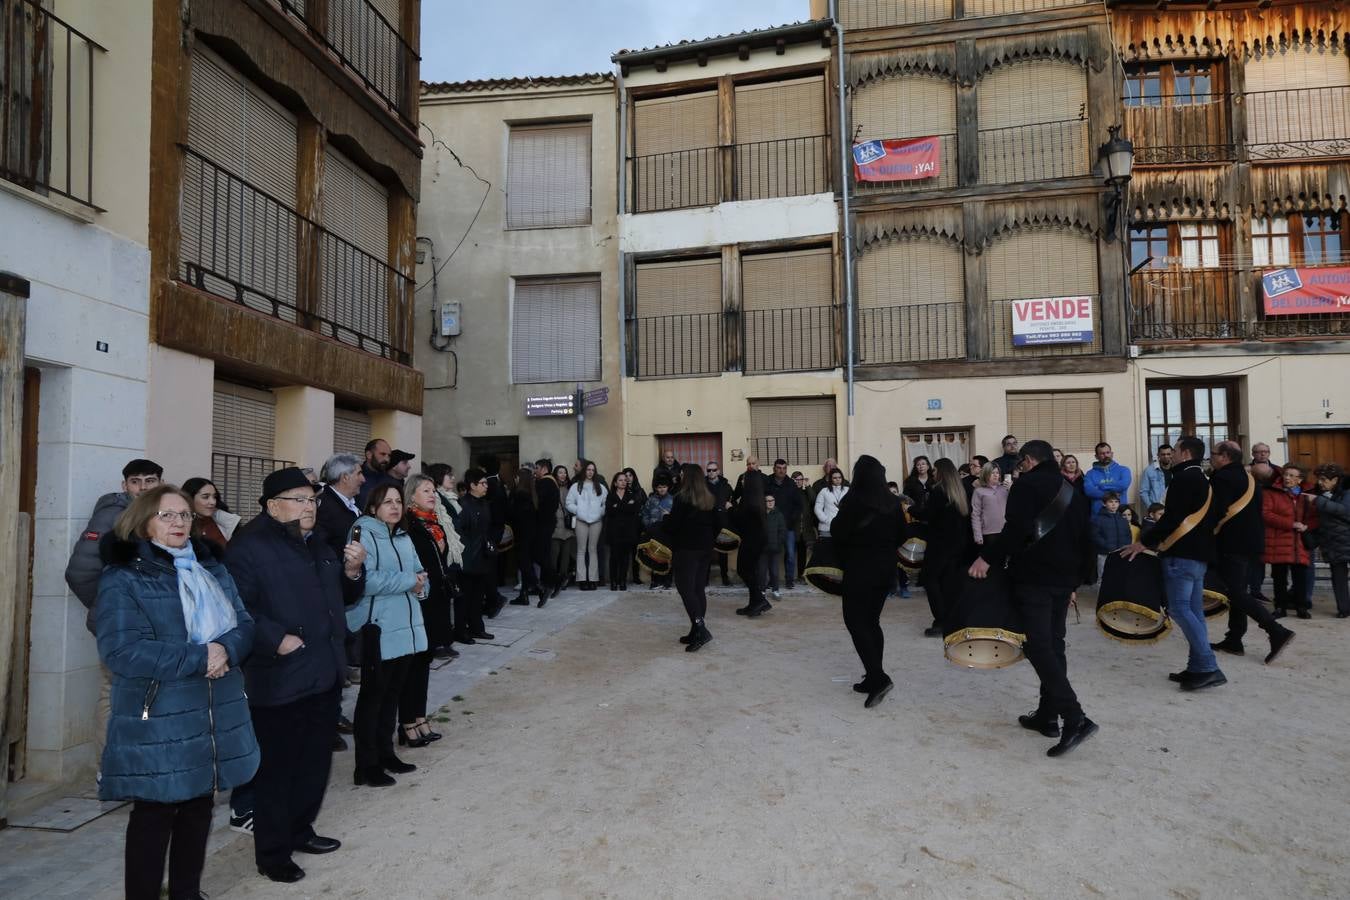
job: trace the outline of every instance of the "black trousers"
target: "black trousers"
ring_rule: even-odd
[[[748,552],[743,545],[737,554],[737,563],[736,570],[737,574],[748,588],[750,605],[758,604],[764,600],[763,590],[764,586],[760,578],[760,562],[762,551]]]
[[[1044,717],[1063,717],[1068,724],[1083,718],[1083,712],[1067,676],[1067,662],[1065,649],[1066,617],[1072,589],[1022,584],[1014,584],[1012,590],[1013,602],[1021,616],[1026,636],[1024,652],[1040,679],[1040,699],[1037,712]]]
[[[706,615],[707,605],[706,590],[712,551],[679,550],[674,552],[671,574],[691,622],[701,621]]]
[[[1274,605],[1277,609],[1290,610],[1301,610],[1310,608],[1307,599],[1307,582],[1310,572],[1310,567],[1306,565],[1288,564],[1272,564],[1270,568],[1274,597]]]
[[[1270,611],[1252,597],[1249,591],[1251,561],[1247,556],[1220,553],[1213,564],[1227,591],[1230,605],[1226,640],[1241,641],[1248,628],[1248,618],[1255,619],[1260,628],[1269,633],[1280,630]]]
[[[200,897],[200,882],[205,860],[207,841],[211,826],[213,795],[208,795],[177,803],[160,803],[137,800],[128,819],[125,843],[125,897],[129,900],[160,900],[167,851],[168,855],[170,900],[185,900]]]
[[[922,578],[934,624],[940,626],[944,635],[950,632],[951,628],[948,620],[955,603],[961,576],[961,568],[955,561],[941,564],[938,568],[925,567]]]
[[[383,761],[395,755],[393,739],[403,684],[413,657],[403,656],[394,659],[381,661],[378,666],[364,668],[353,719],[353,734],[355,746],[355,764],[358,769],[378,767]]]
[[[884,681],[887,677],[883,667],[884,634],[880,624],[880,617],[890,586],[876,585],[850,586],[843,591],[842,602],[843,620],[864,668],[866,680],[874,683]]]
[[[608,579],[610,583],[627,586],[629,571],[635,558],[635,550],[636,544],[629,543],[610,544]]]
[[[536,535],[532,552],[533,561],[538,568],[538,584],[551,590],[556,577],[552,549],[551,527],[540,535]]]
[[[458,637],[465,637],[484,630],[483,617],[483,609],[491,589],[491,575],[477,573],[462,572],[460,576],[460,590],[455,603],[455,632]]]
[[[433,656],[433,652],[429,649],[409,656],[406,671],[398,702],[398,716],[400,724],[413,724],[417,719],[426,717],[430,667]]]
[[[258,866],[275,868],[291,859],[293,848],[314,836],[313,824],[320,810],[327,786],[339,713],[340,687],[277,707],[255,707],[250,711],[261,754],[259,769],[253,780],[255,858]]]

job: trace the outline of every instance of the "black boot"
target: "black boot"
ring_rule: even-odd
[[[530,605],[527,590],[522,586],[517,596],[510,600],[510,605],[521,605],[526,606]]]
[[[694,629],[691,633],[685,648],[686,652],[695,652],[712,640],[712,636],[701,619],[695,623]]]

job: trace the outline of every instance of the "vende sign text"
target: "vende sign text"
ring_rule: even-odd
[[[1028,346],[1065,343],[1090,343],[1093,339],[1093,301],[1091,297],[1066,297],[1012,301],[1013,346]]]

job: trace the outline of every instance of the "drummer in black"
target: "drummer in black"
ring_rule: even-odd
[[[1223,441],[1214,446],[1211,453],[1213,500],[1220,518],[1215,528],[1216,559],[1213,565],[1225,587],[1229,602],[1228,632],[1221,642],[1211,645],[1212,649],[1238,655],[1245,653],[1242,640],[1247,630],[1249,616],[1268,634],[1270,650],[1265,659],[1266,664],[1272,663],[1294,636],[1294,632],[1280,624],[1263,604],[1251,597],[1248,589],[1249,571],[1252,565],[1260,561],[1265,541],[1261,487],[1243,465],[1241,446],[1234,441]]]
[[[843,572],[842,591],[843,619],[866,671],[863,680],[853,686],[855,691],[867,694],[865,708],[871,708],[878,704],[892,688],[893,682],[883,669],[884,636],[879,620],[883,605],[896,577],[897,551],[904,538],[904,519],[898,497],[887,489],[885,467],[871,455],[862,455],[855,464],[851,488],[840,502],[837,514],[831,523],[831,538]]]
[[[663,534],[668,538],[672,554],[672,575],[691,622],[691,630],[680,641],[688,652],[695,652],[713,639],[704,622],[707,607],[706,588],[716,537],[722,527],[723,511],[716,508],[714,496],[699,466],[685,463],[681,468],[680,488],[675,496],[671,512],[662,523]]]
[[[1070,486],[1066,494],[1060,494],[1065,482],[1055,461],[1051,445],[1039,439],[1026,442],[1018,454],[1018,476],[1008,496],[1004,529],[995,539],[986,541],[968,573],[975,578],[986,578],[991,566],[1007,565],[1014,608],[1021,618],[1026,637],[1024,651],[1041,681],[1039,708],[1018,720],[1024,727],[1061,740],[1046,752],[1053,758],[1067,753],[1097,732],[1098,726],[1085,716],[1068,678],[1065,648],[1066,617],[1071,595],[1080,583],[1093,552],[1089,540],[1089,505],[1085,497]]]

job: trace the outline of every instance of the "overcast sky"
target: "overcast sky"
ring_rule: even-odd
[[[424,81],[460,81],[486,78],[574,74],[612,70],[611,55],[616,52],[794,22],[809,19],[810,0],[556,0],[524,0],[489,2],[478,0],[422,0],[421,76]]]

